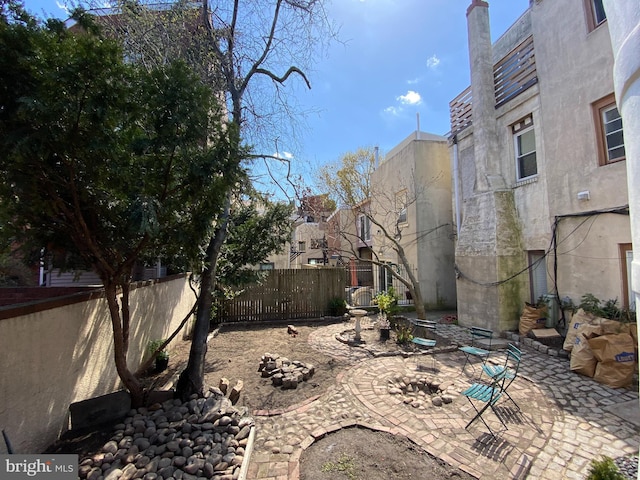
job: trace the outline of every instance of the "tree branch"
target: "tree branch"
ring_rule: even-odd
[[[297,73],[302,77],[306,84],[309,89],[311,89],[311,85],[305,74],[298,68],[292,65],[287,71],[284,76],[280,77],[276,76],[273,72],[265,69],[259,68],[255,69],[255,73],[260,73],[265,75],[269,77],[273,80],[281,84],[283,84],[292,73]]]

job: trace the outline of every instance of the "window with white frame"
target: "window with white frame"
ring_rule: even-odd
[[[298,244],[298,252],[305,252],[306,250],[306,242],[304,241],[299,241]]]
[[[359,216],[359,236],[360,240],[365,242],[371,240],[371,223],[370,218],[363,214]]]
[[[536,150],[535,133],[532,116],[529,116],[511,126],[514,138],[516,162],[516,173],[518,181],[537,175],[537,165]]]
[[[599,100],[593,104],[594,118],[596,125],[596,133],[598,141],[598,153],[600,166],[624,160],[626,156],[624,143],[623,126],[622,119],[617,108],[614,95],[612,94]]]

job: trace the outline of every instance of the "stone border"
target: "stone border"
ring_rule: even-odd
[[[256,426],[255,425],[251,426],[250,433],[248,439],[247,445],[245,449],[245,453],[238,478],[238,480],[246,480],[248,472],[249,465],[251,458],[251,454],[253,450],[254,442],[256,433],[255,432]]]
[[[505,331],[502,335],[508,340],[515,342],[518,342],[539,352],[550,356],[564,358],[569,358],[569,352],[561,348],[559,349],[547,346],[538,341],[526,336],[522,336],[516,332]]]

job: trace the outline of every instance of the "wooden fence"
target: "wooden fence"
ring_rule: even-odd
[[[345,298],[346,276],[343,268],[319,268],[317,269],[302,269],[274,270],[270,271],[266,278],[257,284],[250,285],[238,296],[233,299],[223,301],[217,310],[216,318],[217,322],[250,322],[310,318],[318,318],[330,314],[329,308],[330,300],[334,298]]]

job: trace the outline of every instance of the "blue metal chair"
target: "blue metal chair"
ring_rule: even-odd
[[[434,339],[426,338],[428,332],[435,335],[437,322],[428,320],[413,319],[411,322],[416,329],[414,331],[414,335],[411,341],[420,348],[432,348],[436,346],[437,341]],[[433,364],[431,369],[436,370],[435,361],[435,356],[432,355]],[[421,329],[423,333],[421,336],[417,335],[417,329]]]
[[[471,341],[470,345],[459,347],[459,350],[465,354],[465,362],[463,365],[462,370],[463,372],[465,368],[471,357],[476,357],[481,359],[483,364],[485,363],[490,354],[492,337],[493,337],[493,332],[488,329],[477,327],[470,327],[469,332],[471,336]],[[481,339],[489,342],[486,349],[477,345]],[[471,363],[472,368],[475,372],[475,366]]]
[[[504,373],[504,384],[502,390],[503,392],[519,411],[520,408],[507,391],[508,388],[515,379],[518,373],[522,355],[522,351],[512,344],[508,344],[504,365],[496,365],[488,363],[484,363],[482,366],[482,372],[486,374],[492,381]]]
[[[468,423],[465,427],[466,430],[475,420],[480,419],[493,437],[496,438],[495,434],[482,416],[490,408],[505,428],[508,429],[505,423],[495,410],[495,405],[502,396],[505,378],[504,373],[500,373],[495,376],[490,384],[475,383],[461,393],[469,400],[476,413],[476,414]]]

